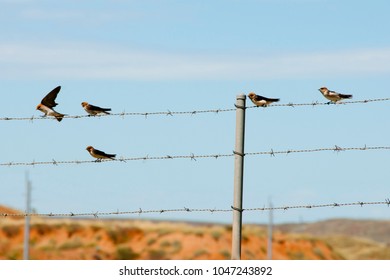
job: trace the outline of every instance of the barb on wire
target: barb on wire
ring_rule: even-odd
[[[128,211],[102,212],[99,211],[87,213],[75,213],[71,212],[67,213],[55,213],[51,212],[46,214],[44,213],[5,213],[0,212],[0,217],[6,218],[9,217],[24,217],[28,216],[35,217],[89,217],[98,218],[103,216],[124,215],[158,214],[177,212],[187,213],[202,212],[210,212],[211,214],[217,212],[228,212],[237,211],[241,212],[256,211],[275,211],[279,210],[283,211],[297,209],[305,209],[345,207],[352,206],[358,206],[363,207],[363,205],[390,205],[390,199],[386,199],[382,201],[362,202],[362,201],[346,203],[334,203],[322,204],[300,205],[281,206],[272,207],[250,208],[245,208],[241,209],[231,206],[229,208],[225,209],[207,208],[193,209],[185,207],[176,209],[145,210],[140,209],[138,210]]]
[[[191,160],[197,161],[196,160],[195,156],[192,152],[191,154]]]
[[[238,108],[235,104],[235,108],[219,109],[194,110],[188,111],[174,111],[166,110],[168,111],[150,112],[128,112],[124,111],[120,113],[114,113],[103,115],[67,115],[62,118],[70,119],[94,118],[111,117],[118,116],[123,118],[126,116],[144,116],[146,120],[146,118],[151,115],[171,116],[178,115],[193,115],[209,113],[213,113],[228,112],[234,111]],[[266,107],[293,107],[291,108],[306,106],[316,106],[333,105],[344,104],[342,105],[351,104],[366,104],[370,102],[381,102],[390,100],[390,98],[378,98],[376,99],[371,99],[351,101],[345,101],[337,103],[321,102],[316,101],[309,103],[296,103],[288,102],[290,103],[271,104]],[[35,120],[55,120],[55,117],[34,116],[29,117],[0,117],[0,121],[29,121],[33,122]],[[240,109],[249,109],[258,108],[257,106],[250,106]]]
[[[340,147],[336,145],[335,146],[334,150],[337,152],[344,150]]]
[[[117,161],[127,163],[130,161],[162,160],[172,159],[190,159],[191,161],[195,161],[200,158],[213,158],[217,159],[221,157],[231,157],[235,155],[243,156],[268,155],[274,157],[278,154],[305,153],[310,153],[326,151],[333,151],[337,152],[344,151],[350,151],[354,150],[357,151],[380,150],[390,150],[390,146],[375,146],[369,147],[365,144],[364,147],[340,147],[336,145],[333,147],[327,148],[305,149],[294,150],[292,149],[278,151],[270,150],[272,151],[255,152],[251,152],[242,154],[235,151],[229,154],[216,154],[200,155],[196,155],[192,153],[189,155],[171,155],[150,157],[149,155],[142,157],[130,157],[126,158],[122,156],[118,159],[112,160],[114,159],[102,159],[101,161],[91,160],[58,161],[54,159],[50,161],[37,161],[33,160],[32,162],[14,162],[0,163],[0,166],[6,166],[10,167],[15,166],[25,166],[48,165],[54,165],[56,166],[66,164],[75,164],[96,163],[94,164],[113,162]]]

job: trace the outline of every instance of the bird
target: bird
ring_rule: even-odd
[[[61,89],[61,86],[58,86],[51,91],[42,99],[41,103],[37,105],[36,109],[39,110],[44,113],[44,116],[52,116],[56,118],[59,122],[62,120],[65,115],[57,112],[52,108],[59,104],[55,102],[55,100],[57,96]]]
[[[352,95],[348,94],[344,94],[338,93],[334,91],[329,90],[327,87],[321,87],[319,90],[325,98],[326,98],[332,102],[327,102],[329,103],[333,102],[336,103],[341,100],[344,99],[349,99],[353,97]]]
[[[103,159],[108,159],[115,160],[116,154],[107,154],[104,152],[94,148],[95,147],[89,146],[85,149],[90,153],[90,155],[98,160],[95,161],[101,161]]]
[[[93,115],[94,116],[101,113],[104,114],[111,114],[107,111],[111,111],[111,108],[103,108],[89,104],[88,102],[82,102],[81,105],[84,109],[89,115]]]
[[[254,93],[252,92],[248,94],[248,96],[255,105],[258,106],[266,107],[270,104],[274,102],[277,102],[281,99],[275,98],[268,98],[263,96],[257,95]]]

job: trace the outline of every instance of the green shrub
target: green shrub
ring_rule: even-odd
[[[166,252],[162,250],[161,250],[152,250],[148,252],[149,258],[149,259],[154,260],[162,260],[167,258],[165,258]]]
[[[16,225],[7,225],[9,226],[4,226],[2,230],[6,236],[6,237],[11,238],[16,236],[20,233],[21,229],[21,227]]]
[[[77,238],[75,239],[74,239],[64,243],[60,246],[59,245],[59,249],[64,250],[76,249],[77,248],[83,247],[83,245],[82,241],[78,238]]]
[[[135,260],[139,258],[139,254],[135,252],[129,247],[121,246],[116,249],[116,259],[119,260]]]
[[[215,241],[218,241],[222,235],[223,234],[219,231],[215,231],[211,232],[211,235]]]

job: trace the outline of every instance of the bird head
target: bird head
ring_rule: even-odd
[[[83,102],[81,103],[82,107],[84,107],[90,104],[87,103],[89,102]]]
[[[254,99],[256,95],[256,94],[252,92],[248,94],[248,96],[250,99]]]
[[[325,92],[328,91],[327,87],[322,87],[318,90],[321,92]]]
[[[92,149],[93,151],[93,147],[91,146],[89,146],[85,149],[90,152]]]
[[[38,106],[37,104],[36,110],[40,110],[42,105],[40,103]]]

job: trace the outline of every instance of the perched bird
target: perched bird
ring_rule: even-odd
[[[269,98],[258,95],[256,95],[256,94],[252,92],[248,94],[248,96],[251,100],[256,106],[260,106],[265,107],[274,102],[277,102],[281,99],[275,98]]]
[[[319,90],[325,98],[326,98],[331,101],[336,103],[337,102],[343,99],[348,99],[352,98],[352,95],[346,94],[337,93],[337,92],[329,90],[325,87],[321,87]]]
[[[102,151],[96,149],[91,146],[89,146],[85,149],[90,153],[90,155],[98,160],[95,161],[101,161],[103,159],[108,159],[115,160],[116,154],[107,154]]]
[[[111,111],[111,108],[103,108],[96,106],[90,104],[86,102],[82,102],[81,105],[85,110],[88,114],[92,115],[96,115],[101,113],[106,114],[111,114],[107,111]]]
[[[65,115],[57,112],[52,108],[58,105],[55,101],[56,98],[61,88],[61,86],[59,86],[55,88],[44,97],[39,105],[37,105],[36,109],[39,110],[45,114],[44,116],[52,116],[56,118],[59,122],[62,120]]]

